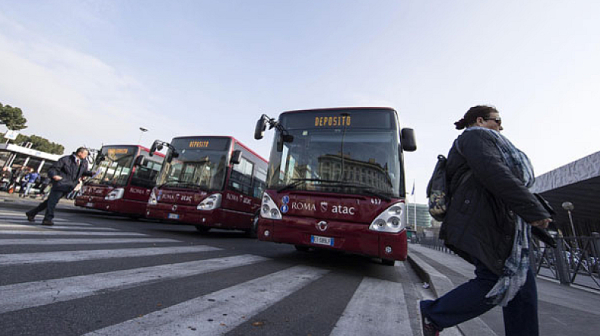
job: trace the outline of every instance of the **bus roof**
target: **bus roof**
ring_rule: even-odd
[[[221,136],[209,135],[196,135],[194,136],[182,136],[174,137],[172,140],[184,138],[203,137],[225,138],[228,138],[232,140],[241,146],[266,163],[268,163],[268,161],[247,146],[242,143],[234,137],[230,136],[225,136],[219,135]]]
[[[104,147],[115,147],[119,146],[128,147],[136,147],[144,151],[149,152],[149,148],[145,147],[141,145],[129,144],[105,144],[101,146]],[[164,154],[157,152],[156,152],[153,154],[163,158],[166,156]]]
[[[337,107],[333,108],[321,108],[311,109],[293,110],[282,112],[282,114],[285,113],[292,113],[313,112],[331,112],[336,111],[359,110],[377,110],[381,111],[384,110],[396,112],[396,110],[390,107]]]

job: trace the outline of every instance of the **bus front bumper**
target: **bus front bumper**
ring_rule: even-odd
[[[76,198],[75,205],[77,206],[122,214],[135,215],[144,216],[147,202],[123,199],[113,200],[106,200],[104,197],[83,195]]]
[[[396,233],[377,232],[368,229],[370,224],[333,221],[328,221],[325,228],[316,224],[318,221],[312,218],[285,218],[281,220],[275,220],[260,218],[258,224],[258,240],[321,248],[338,250],[391,260],[407,260],[407,240],[406,229]]]

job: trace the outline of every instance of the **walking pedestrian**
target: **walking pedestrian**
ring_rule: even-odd
[[[27,173],[22,180],[21,183],[20,197],[26,197],[29,193],[31,189],[38,179],[39,175],[34,169],[30,168],[29,168]]]
[[[9,186],[12,180],[13,175],[10,167],[6,166],[2,168],[2,172],[0,176],[0,190],[3,191],[8,191]]]
[[[537,291],[534,274],[529,264],[529,253],[531,226],[546,228],[551,220],[551,216],[528,189],[534,182],[533,170],[528,157],[499,132],[503,130],[500,114],[494,107],[481,105],[470,108],[461,120],[455,123],[457,130],[466,129],[456,140],[449,152],[446,170],[451,201],[440,231],[440,237],[449,248],[475,266],[475,278],[459,286],[436,300],[425,300],[420,302],[423,330],[425,336],[439,335],[439,331],[479,316],[497,305],[503,306],[505,335],[538,335]]]
[[[57,204],[60,199],[74,189],[83,176],[90,176],[94,173],[88,170],[88,163],[86,159],[89,152],[85,147],[79,147],[76,152],[71,155],[65,156],[59,159],[48,171],[48,175],[52,180],[53,186],[47,199],[34,208],[26,212],[27,219],[31,222],[35,222],[35,216],[45,209],[45,215],[41,225],[53,225],[54,211]]]

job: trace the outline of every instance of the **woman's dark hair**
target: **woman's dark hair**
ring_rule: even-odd
[[[478,106],[471,107],[465,114],[463,118],[458,121],[454,123],[457,130],[461,130],[476,123],[478,117],[488,118],[491,113],[499,113],[495,107],[486,105],[476,105]]]

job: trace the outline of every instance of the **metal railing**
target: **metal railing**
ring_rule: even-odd
[[[595,289],[600,289],[600,233],[592,233],[592,237],[556,237],[557,244],[557,248],[552,248],[534,240],[530,252],[530,259],[535,271],[537,275],[553,278],[557,280],[564,285],[576,284],[582,286]],[[430,237],[420,237],[416,243],[447,253],[454,253],[444,246],[443,240]]]

